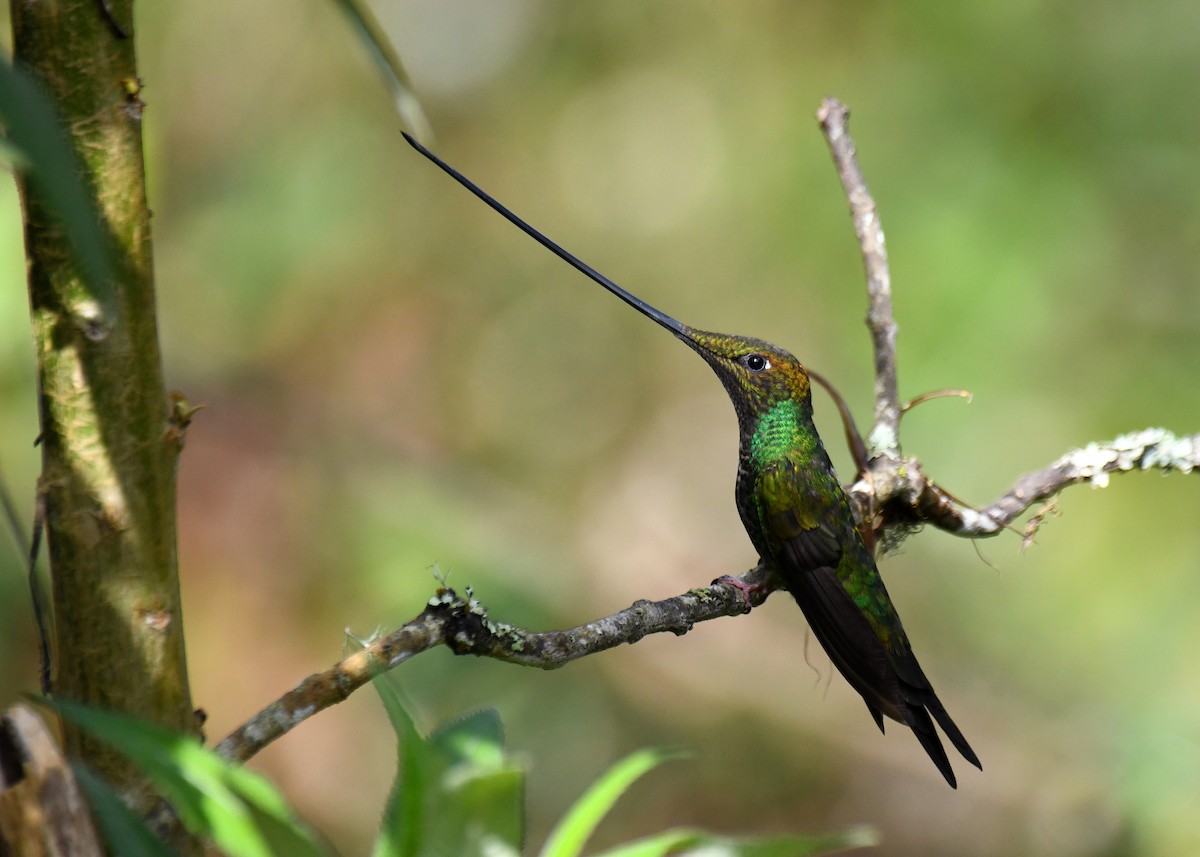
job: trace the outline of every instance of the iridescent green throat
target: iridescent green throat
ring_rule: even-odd
[[[789,398],[776,403],[759,417],[748,447],[751,460],[759,467],[765,467],[797,454],[804,458],[813,456],[820,443],[811,418],[811,408],[794,399]]]

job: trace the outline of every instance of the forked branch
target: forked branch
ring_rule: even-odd
[[[875,532],[927,523],[965,537],[997,535],[1023,513],[1069,486],[1085,481],[1102,488],[1111,473],[1140,469],[1187,472],[1200,470],[1200,435],[1177,437],[1163,429],[1147,429],[1069,452],[1045,469],[1020,477],[1009,491],[986,509],[973,509],[925,477],[919,460],[900,455],[899,428],[903,407],[898,396],[895,352],[896,330],[884,238],[874,202],[857,163],[854,143],[848,131],[848,109],[836,99],[826,99],[817,114],[845,189],[866,269],[869,304],[867,319],[875,355],[875,415],[867,443],[865,467],[849,490],[860,516]],[[765,600],[775,586],[760,565],[739,578],[751,587],[745,595],[733,586],[716,584],[657,602],[641,601],[622,611],[570,630],[536,633],[490,620],[468,589],[466,598],[441,588],[422,613],[390,635],[374,641],[326,671],[312,675],[223,740],[216,749],[228,758],[244,761],[312,715],[339,702],[375,676],[434,646],[446,645],[456,653],[487,657],[523,666],[553,669],[580,658],[663,631],[683,635],[699,622],[742,613]],[[1026,543],[1042,519],[1036,513],[1025,531]]]
[[[1200,435],[1179,438],[1162,428],[1150,428],[1072,450],[1047,467],[1020,477],[1006,494],[985,509],[975,509],[957,499],[924,475],[919,459],[902,456],[899,451],[899,421],[905,409],[899,404],[895,350],[897,330],[893,311],[885,241],[876,206],[857,162],[855,145],[848,131],[849,109],[836,98],[826,98],[816,112],[848,200],[865,267],[869,305],[866,321],[873,343],[875,371],[875,419],[867,440],[868,464],[849,490],[860,516],[877,534],[889,528],[908,528],[925,522],[966,538],[997,535],[1028,509],[1076,483],[1090,482],[1096,487],[1106,486],[1109,473],[1153,469],[1188,473],[1200,468]],[[1035,514],[1023,532],[1026,545],[1043,519]]]

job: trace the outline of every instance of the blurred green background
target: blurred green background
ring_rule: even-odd
[[[732,505],[736,424],[719,382],[687,349],[524,238],[406,147],[388,97],[343,17],[328,0],[139,4],[137,22],[167,383],[206,405],[190,432],[180,472],[180,549],[193,691],[214,739],[341,653],[343,629],[391,628],[418,612],[435,587],[431,565],[475,590],[497,618],[540,629],[564,627],[748,568],[755,560]],[[827,93],[843,98],[887,234],[895,291],[902,397],[949,386],[970,388],[975,401],[927,403],[904,420],[904,447],[953,493],[981,505],[1072,447],[1150,425],[1200,431],[1200,109],[1200,7],[1188,2],[738,3],[709,0],[564,4],[526,0],[374,0],[438,131],[438,152],[596,267],[685,323],[777,341],[832,379],[867,424],[872,372],[860,261],[844,198],[812,114]],[[912,736],[895,725],[885,738],[812,640],[796,607],[782,594],[746,618],[708,623],[683,638],[657,637],[547,674],[433,651],[400,668],[411,703],[427,726],[477,706],[496,706],[531,767],[531,837],[538,842],[572,796],[618,756],[646,743],[693,746],[695,758],[651,774],[599,833],[607,843],[681,822],[722,830],[826,830],[864,821],[880,828],[887,855],[1193,855],[1200,852],[1200,542],[1196,478],[1134,474],[1101,491],[1073,488],[1025,555],[1015,535],[975,544],[928,530],[882,567],[928,675],[985,764],[982,774],[959,762],[960,790],[949,791]],[[298,729],[256,761],[346,853],[363,853],[394,766],[385,713],[367,692]],[[28,513],[39,464],[18,202],[10,181],[0,193],[0,467]],[[35,686],[33,632],[18,558],[0,551],[0,703]],[[848,462],[830,402],[818,393],[818,419],[840,467]]]

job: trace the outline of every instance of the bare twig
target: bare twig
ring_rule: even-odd
[[[890,275],[883,231],[876,212],[876,205],[857,162],[855,145],[848,131],[849,109],[837,98],[825,98],[816,114],[825,135],[848,200],[856,233],[860,241],[867,280],[869,306],[866,321],[872,337],[875,361],[875,409],[874,422],[866,443],[871,457],[897,458],[899,452],[898,428],[901,412],[898,394],[895,354],[897,329],[892,308]]]
[[[444,644],[456,654],[470,654],[528,667],[556,669],[582,657],[663,632],[685,635],[696,623],[746,612],[744,594],[733,586],[715,584],[656,602],[642,600],[619,612],[569,630],[537,633],[490,620],[484,607],[467,588],[465,600],[450,589],[440,589],[422,613],[396,631],[372,643],[321,673],[314,674],[249,720],[219,743],[215,751],[232,760],[243,762],[314,714],[342,701],[375,676],[428,649]],[[739,578],[752,587],[749,597],[755,606],[762,603],[771,591],[766,572],[760,565]]]
[[[959,389],[941,389],[924,393],[905,403],[901,407],[902,414],[906,413],[921,404],[940,398],[957,398],[964,399],[969,404],[974,396],[970,391]]]
[[[290,691],[255,715],[217,745],[216,751],[230,760],[245,762],[263,748],[313,715],[342,701],[374,676],[401,663],[414,655],[445,642],[446,617],[435,606],[440,598],[435,598],[426,610],[394,632],[346,658],[325,671],[311,675]]]
[[[973,510],[956,503],[949,505],[939,504],[938,514],[930,513],[929,520],[937,526],[959,535],[974,537],[994,535],[1035,504],[1058,493],[1066,487],[1088,481],[1096,488],[1107,487],[1110,473],[1157,469],[1166,472],[1189,473],[1200,470],[1200,435],[1178,437],[1163,428],[1149,428],[1100,443],[1092,443],[1083,448],[1070,451],[1046,468],[1021,476],[1004,495],[985,509]]]
[[[919,459],[905,456],[890,463],[873,460],[871,469],[847,489],[859,509],[877,509],[875,528],[906,527],[926,522],[953,534],[971,538],[990,537],[1012,527],[1012,523],[1025,512],[1068,487],[1088,481],[1095,487],[1106,487],[1111,473],[1156,469],[1165,472],[1200,473],[1200,434],[1180,437],[1162,428],[1150,428],[1070,451],[1045,468],[1021,476],[1007,492],[988,507],[976,510],[926,477]],[[1030,521],[1022,534],[1027,543],[1042,521],[1040,514]],[[886,468],[887,479],[876,478],[881,467]],[[887,485],[886,492],[880,490],[881,483]]]
[[[970,396],[965,391],[948,390],[927,394],[901,406],[898,395],[895,350],[896,333],[884,236],[873,199],[856,160],[856,148],[848,129],[849,108],[835,98],[825,98],[817,113],[848,200],[866,271],[869,305],[866,321],[872,337],[875,361],[875,421],[866,442],[870,460],[849,490],[864,530],[878,535],[890,528],[903,530],[925,522],[964,537],[984,537],[998,534],[1029,508],[1071,485],[1090,480],[1098,488],[1107,484],[1109,473],[1139,469],[1177,470],[1186,473],[1200,468],[1200,435],[1180,439],[1164,429],[1148,429],[1071,451],[1045,469],[1021,477],[1007,493],[986,509],[973,509],[925,476],[919,459],[901,456],[899,449],[899,419],[906,410],[933,397],[947,395]],[[1039,514],[1029,521],[1024,534],[1026,544],[1044,518]]]

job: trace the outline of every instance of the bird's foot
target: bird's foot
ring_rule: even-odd
[[[728,575],[723,575],[713,581],[711,585],[727,585],[739,590],[745,603],[745,612],[749,613],[753,607],[753,598],[769,588],[762,583],[750,584],[740,578]]]

